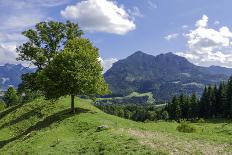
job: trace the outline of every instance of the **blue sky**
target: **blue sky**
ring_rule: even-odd
[[[114,1],[104,0],[34,0],[0,0],[0,7],[1,11],[0,16],[1,21],[0,28],[0,64],[9,63],[17,63],[14,58],[16,57],[15,48],[26,40],[19,33],[41,21],[50,20],[64,21],[68,19],[78,23],[85,32],[85,37],[89,38],[100,51],[103,65],[108,69],[112,62],[126,57],[136,51],[140,50],[149,54],[156,55],[161,53],[172,52],[185,57],[195,64],[204,66],[217,65],[232,67],[232,42],[231,44],[232,34],[230,30],[232,27],[232,19],[231,12],[232,0],[136,0],[116,0]]]

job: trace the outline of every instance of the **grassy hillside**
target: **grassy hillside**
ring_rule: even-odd
[[[38,99],[30,103],[15,106],[0,112],[0,154],[87,154],[232,154],[232,124],[228,123],[199,123],[193,124],[197,129],[197,133],[181,133],[176,130],[178,123],[174,122],[161,122],[143,123],[135,122],[106,114],[91,105],[91,100],[77,99],[77,114],[69,114],[69,98],[62,98],[54,103],[46,101],[42,99]],[[97,131],[97,127],[103,125],[110,127],[107,130]]]

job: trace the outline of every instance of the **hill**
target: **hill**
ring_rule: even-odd
[[[18,87],[18,86],[21,82],[21,75],[27,73],[33,72],[36,70],[34,69],[28,68],[23,66],[20,64],[15,65],[13,64],[6,64],[2,66],[0,66],[0,89],[6,90],[9,86],[11,86]]]
[[[232,146],[231,142],[232,136],[232,125],[227,123],[195,123],[192,125],[196,126],[197,133],[182,133],[175,130],[179,123],[173,122],[155,122],[145,123],[135,122],[110,115],[104,113],[90,104],[91,100],[78,99],[77,110],[76,114],[69,114],[69,98],[62,98],[55,102],[46,101],[41,98],[32,102],[21,105],[17,105],[0,112],[0,154],[88,154],[232,154]],[[96,130],[103,125],[108,128],[105,130]]]
[[[106,81],[109,85],[111,90],[115,96],[124,96],[129,94],[133,92],[138,92],[143,93],[148,92],[152,92],[154,96],[157,100],[168,100],[175,95],[179,95],[180,93],[189,94],[195,93],[199,95],[201,94],[205,86],[211,84],[217,84],[222,81],[227,80],[229,76],[232,71],[232,69],[214,66],[210,67],[205,67],[197,66],[191,63],[185,58],[176,55],[172,53],[162,54],[154,56],[138,51],[133,54],[125,59],[119,61],[113,64],[112,68],[107,71],[104,75]]]

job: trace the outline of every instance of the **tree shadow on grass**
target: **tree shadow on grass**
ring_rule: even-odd
[[[10,113],[16,110],[26,104],[24,103],[25,104],[21,104],[23,103],[16,105],[7,109],[7,110],[0,112],[0,119],[1,119]]]
[[[39,111],[43,108],[36,108],[38,109],[34,109],[29,111],[25,113],[13,120],[8,123],[4,123],[4,124],[0,126],[0,130],[6,127],[8,127],[12,125],[16,124],[24,120],[30,119],[30,118],[35,116],[37,117],[41,117],[43,116],[41,112]]]
[[[73,114],[70,113],[70,109],[66,109],[58,112],[54,114],[47,117],[41,121],[38,122],[34,125],[25,130],[24,132],[19,135],[14,137],[7,140],[0,141],[0,149],[2,148],[9,143],[21,138],[25,136],[29,136],[29,135],[31,132],[40,130],[50,126],[51,124],[59,122],[64,120],[75,115],[77,115],[81,113],[85,113],[90,112],[89,110],[80,108],[77,108],[75,113]]]

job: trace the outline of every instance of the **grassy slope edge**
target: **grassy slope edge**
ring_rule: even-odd
[[[106,114],[91,105],[91,100],[77,99],[77,113],[74,115],[69,114],[69,98],[62,98],[54,103],[39,98],[32,102],[22,105],[15,106],[0,112],[0,154],[220,154],[232,153],[232,125],[229,123],[214,123],[194,124],[197,128],[197,132],[188,134],[176,132],[177,123],[173,122],[159,122],[143,123],[135,122]],[[109,130],[97,132],[96,128],[101,125],[105,125],[109,126]]]

